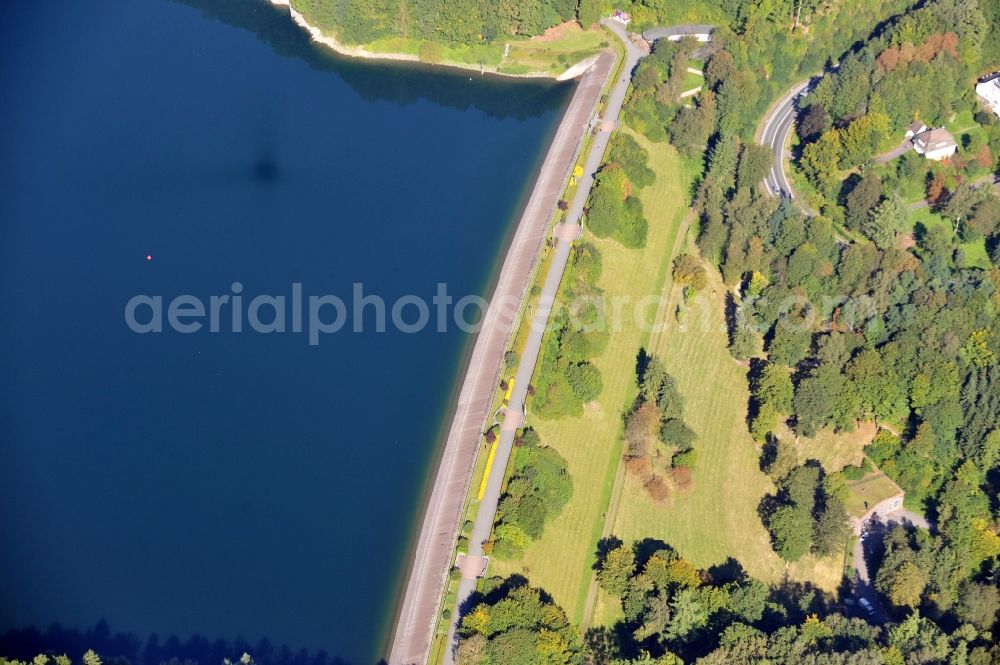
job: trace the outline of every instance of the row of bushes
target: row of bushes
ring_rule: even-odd
[[[647,491],[655,501],[664,501],[669,494],[671,478],[679,488],[684,488],[691,482],[689,469],[695,465],[698,456],[692,445],[696,436],[683,419],[684,400],[677,389],[675,381],[658,358],[641,351],[637,365],[637,383],[639,392],[633,407],[625,416],[625,457],[629,471],[639,475]]]
[[[555,418],[581,414],[583,404],[596,398],[601,392],[603,385],[599,369],[589,361],[602,352],[608,340],[607,332],[590,330],[590,326],[601,313],[597,310],[599,298],[579,299],[584,295],[595,296],[601,293],[597,285],[602,269],[600,253],[595,246],[584,242],[573,248],[566,279],[565,293],[567,301],[587,301],[583,309],[572,313],[561,310],[554,314],[544,340],[534,386],[533,410],[542,418]]]
[[[590,231],[598,238],[613,238],[629,249],[641,248],[645,245],[648,229],[641,202],[637,195],[637,190],[652,184],[655,179],[654,173],[648,166],[648,154],[631,135],[618,132],[612,136],[606,161],[597,175],[588,200],[586,223]]]
[[[494,530],[492,551],[495,556],[502,558],[513,558],[520,556],[526,546],[541,536],[545,523],[560,512],[572,495],[572,482],[566,468],[566,461],[553,449],[543,445],[536,431],[528,427],[515,442],[516,448],[506,489],[498,507],[497,522]]]

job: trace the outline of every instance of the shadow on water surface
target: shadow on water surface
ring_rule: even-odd
[[[287,645],[274,645],[266,637],[253,644],[240,637],[231,641],[220,638],[212,639],[196,634],[183,641],[172,635],[163,640],[154,632],[144,639],[132,632],[112,632],[107,622],[101,619],[94,627],[84,631],[53,624],[43,632],[34,627],[0,633],[0,656],[30,662],[37,654],[66,655],[77,663],[87,650],[94,650],[106,665],[160,665],[167,663],[174,665],[221,665],[225,660],[238,665],[243,654],[249,654],[257,665],[351,665],[347,661],[323,651],[294,650]]]
[[[251,32],[280,56],[302,59],[313,69],[335,73],[367,101],[385,101],[401,105],[411,104],[423,99],[444,106],[460,109],[474,108],[492,117],[525,119],[540,116],[560,108],[565,102],[568,87],[575,84],[547,79],[514,79],[492,75],[485,75],[457,69],[444,69],[413,62],[392,62],[356,59],[338,55],[325,47],[314,44],[306,32],[290,19],[287,8],[275,6],[264,0],[170,0],[198,10],[203,16]]]

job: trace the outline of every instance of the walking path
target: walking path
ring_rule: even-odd
[[[615,61],[613,53],[604,52],[583,77],[558,128],[503,264],[498,282],[476,341],[423,519],[396,624],[389,655],[390,665],[423,664],[428,659],[462,517],[462,513],[483,429],[497,384],[504,354],[543,242],[549,221],[563,192],[583,138],[591,126],[591,118]],[[495,478],[502,478],[513,433],[505,427],[495,461]],[[523,380],[519,371],[511,404],[523,404],[530,371]],[[555,253],[568,253],[568,243],[560,242]],[[585,195],[590,186],[589,176],[579,189]],[[483,505],[488,506],[493,488],[491,483]],[[474,544],[481,555],[480,540]],[[480,514],[491,512],[487,507],[480,510]]]
[[[907,138],[902,141],[896,148],[876,156],[874,162],[881,164],[886,163],[895,159],[904,154],[913,148],[913,144],[911,139]]]
[[[521,425],[528,386],[532,377],[550,312],[569,258],[571,243],[567,241],[567,235],[564,231],[557,234],[554,256],[545,279],[538,305],[533,316],[529,333],[514,382],[514,388],[509,403],[510,411],[501,428],[494,465],[495,472],[489,477],[485,494],[480,503],[470,539],[469,550],[466,558],[480,558],[484,556],[483,545],[490,538],[501,493],[504,473],[513,445],[515,430]],[[563,228],[580,225],[584,209],[595,175],[601,164],[624,101],[634,67],[646,53],[633,43],[623,28],[614,22],[605,20],[604,25],[612,29],[625,45],[626,56],[619,78],[609,92],[600,131],[594,137],[576,193],[567,212]],[[454,613],[448,635],[444,664],[453,664],[457,627],[473,593],[476,585],[476,577],[463,575],[457,592],[457,609]]]

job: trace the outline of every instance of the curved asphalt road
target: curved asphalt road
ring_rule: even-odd
[[[792,87],[771,109],[763,121],[758,140],[760,144],[770,148],[773,156],[771,168],[763,183],[769,194],[791,200],[795,199],[795,192],[787,176],[785,165],[787,154],[785,149],[795,124],[797,109],[797,99],[800,93],[811,89],[817,79],[811,79]]]

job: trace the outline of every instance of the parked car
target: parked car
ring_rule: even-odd
[[[858,603],[865,611],[869,617],[873,617],[875,614],[875,610],[873,606],[870,601],[865,598],[860,598]]]

